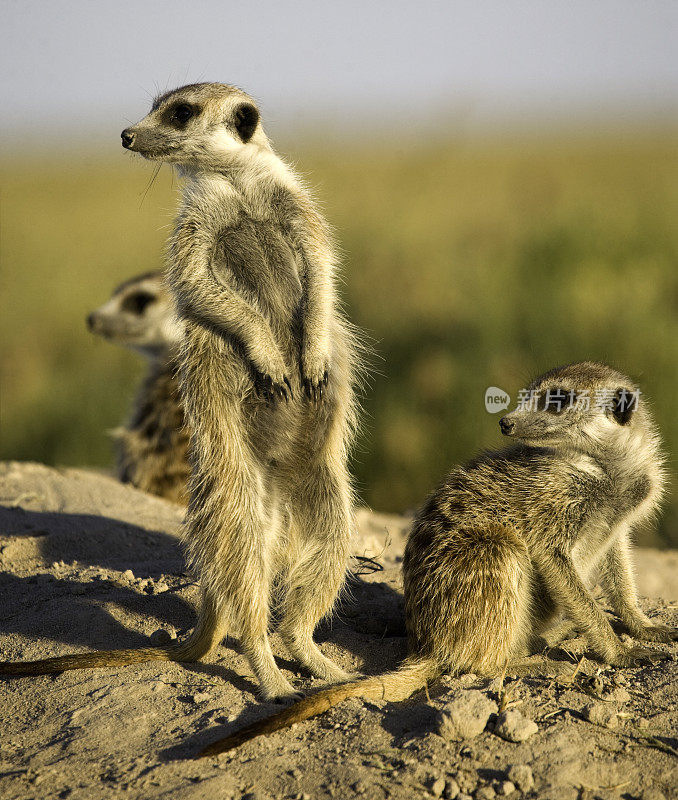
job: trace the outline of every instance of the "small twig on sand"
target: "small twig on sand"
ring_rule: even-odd
[[[585,659],[585,655],[582,655],[574,670],[570,676],[564,676],[560,682],[569,685],[573,684],[580,670]]]
[[[631,744],[631,746],[657,749],[675,757],[678,757],[678,750],[674,748],[655,736],[646,733],[634,727],[634,731],[632,735],[645,741]]]
[[[632,740],[635,738],[643,741],[630,741],[628,746],[652,748],[673,756],[678,758],[678,750],[669,745],[654,735],[648,734],[634,726],[633,732],[612,730],[604,726],[586,719],[578,714],[577,718],[581,719],[595,726],[601,730],[619,737],[625,736]]]
[[[542,722],[562,712],[566,712],[570,710],[565,707],[561,707],[543,716],[538,722]]]
[[[384,570],[384,567],[374,558],[364,556],[356,555],[352,558],[359,562],[359,566],[351,572],[355,576],[359,576],[367,574],[370,574]]]
[[[521,699],[514,699],[514,695],[517,688],[520,683],[520,677],[507,690],[505,686],[505,681],[508,664],[507,662],[500,677],[500,686],[498,692],[498,709],[500,714],[501,713],[510,707],[523,703]]]

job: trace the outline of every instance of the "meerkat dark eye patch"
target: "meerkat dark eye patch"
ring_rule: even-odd
[[[186,103],[178,103],[168,109],[166,117],[169,123],[175,126],[182,127],[187,124],[190,119],[199,114],[199,109],[196,107]]]
[[[243,103],[236,108],[234,116],[236,130],[243,142],[248,142],[255,132],[259,119],[259,113],[254,105],[247,103]]]
[[[137,315],[143,314],[147,307],[156,300],[155,296],[147,292],[136,292],[125,297],[121,304],[122,310]]]
[[[638,393],[623,387],[621,387],[616,390],[611,408],[613,417],[620,425],[624,425],[628,424],[637,408],[638,400]]]
[[[538,404],[539,408],[553,414],[558,414],[564,412],[571,402],[570,393],[561,387],[553,387],[541,391]]]

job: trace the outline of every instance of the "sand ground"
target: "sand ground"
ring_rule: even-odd
[[[656,800],[678,796],[678,646],[664,647],[670,658],[658,664],[633,670],[613,670],[586,658],[574,674],[585,647],[580,639],[568,641],[556,655],[564,660],[563,675],[508,678],[504,686],[474,676],[448,677],[402,704],[350,701],[321,717],[214,759],[192,760],[196,751],[245,723],[274,712],[275,706],[257,701],[255,681],[235,641],[226,640],[206,664],[155,663],[115,669],[0,680],[0,797],[4,800],[35,798],[233,798],[268,799],[474,797],[483,800],[497,796],[547,798],[640,798]],[[22,463],[0,464],[0,655],[7,660],[37,658],[78,650],[143,645],[160,628],[174,635],[193,626],[197,587],[185,570],[177,534],[183,510],[94,472]],[[375,556],[383,569],[370,573],[359,558],[335,615],[317,630],[322,649],[345,668],[373,673],[395,666],[405,651],[399,564],[407,525],[406,519],[360,511],[356,554]],[[439,734],[442,709],[482,696],[536,723],[536,731],[522,742],[507,741],[494,711],[481,732],[458,741]],[[647,613],[678,625],[678,551],[637,551],[639,586]],[[304,691],[321,685],[298,670],[273,634],[274,649],[284,673]],[[529,766],[535,783],[531,789],[529,775],[515,766]]]

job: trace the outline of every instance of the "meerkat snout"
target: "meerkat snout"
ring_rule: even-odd
[[[128,149],[132,149],[135,137],[135,133],[128,129],[124,129],[121,134],[122,144],[124,148]]]
[[[109,333],[106,329],[105,322],[98,310],[89,313],[86,318],[86,326],[89,332],[103,337],[104,338],[109,338]]]

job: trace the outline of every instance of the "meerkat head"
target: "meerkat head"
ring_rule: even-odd
[[[148,115],[135,125],[126,128],[121,134],[123,147],[138,153],[148,159],[172,163],[190,169],[216,168],[251,156],[259,150],[271,150],[260,122],[260,116],[255,100],[236,87],[218,83],[202,83],[188,85],[165,93],[156,98]]]
[[[165,287],[161,272],[151,272],[130,279],[116,288],[108,301],[87,316],[87,326],[91,332],[109,340],[138,351],[151,358],[166,357],[178,348],[183,334],[183,326],[176,313],[173,299]]]
[[[604,364],[592,362],[580,362],[553,369],[535,379],[519,398],[518,407],[500,420],[500,426],[503,434],[531,445],[571,448],[585,452],[591,452],[613,440],[626,439],[636,431],[647,431],[650,426],[648,412],[639,389],[629,378]]]

